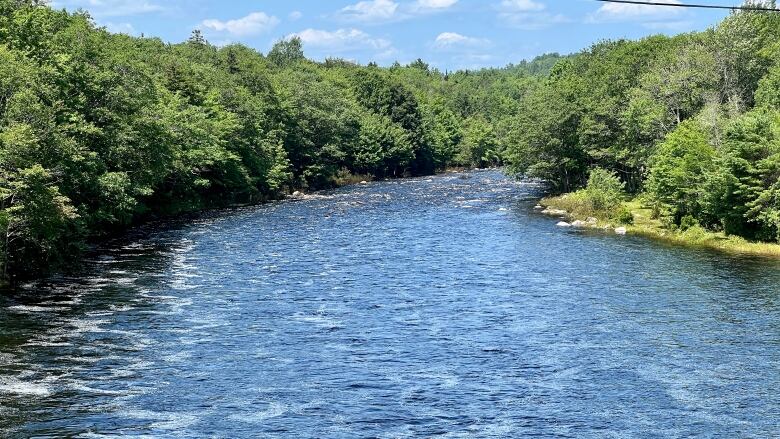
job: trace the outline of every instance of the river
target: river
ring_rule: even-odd
[[[210,437],[393,438],[416,437],[774,437],[780,425],[780,263],[662,245],[641,238],[557,228],[555,220],[533,212],[542,188],[532,183],[515,181],[494,170],[348,187],[294,201],[212,213],[192,220],[147,229],[97,252],[78,273],[26,286],[0,300],[0,437]]]

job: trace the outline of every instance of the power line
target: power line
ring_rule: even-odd
[[[754,11],[780,12],[780,9],[761,6],[728,6],[699,4],[685,4],[679,3],[659,2],[628,0],[595,0],[600,2],[615,3],[639,5],[658,6],[670,7],[691,8],[714,9],[723,9],[735,11],[737,10]]]

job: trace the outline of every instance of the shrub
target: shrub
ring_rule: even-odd
[[[595,168],[591,173],[585,191],[595,211],[609,212],[619,207],[622,201],[623,197],[625,183],[621,182],[615,173],[600,168]]]
[[[691,228],[699,226],[699,222],[696,218],[691,215],[686,215],[681,219],[680,224],[680,230],[685,231],[691,229]]]
[[[616,215],[616,220],[622,224],[630,225],[634,224],[634,217],[632,212],[626,206],[621,206]]]

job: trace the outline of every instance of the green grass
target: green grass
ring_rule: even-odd
[[[653,218],[652,211],[636,199],[625,201],[622,205],[632,213],[634,221],[632,225],[620,224],[606,213],[595,211],[571,193],[563,196],[546,198],[540,201],[541,206],[567,211],[571,220],[584,220],[588,217],[594,217],[599,220],[597,224],[592,225],[593,228],[603,228],[626,227],[629,233],[677,245],[715,250],[726,253],[745,256],[759,256],[775,258],[780,258],[780,244],[760,242],[753,242],[737,236],[728,236],[721,232],[715,232],[696,226],[684,231],[670,230],[659,219]]]

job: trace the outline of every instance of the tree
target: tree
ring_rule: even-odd
[[[408,139],[408,133],[386,116],[368,112],[362,117],[359,141],[353,153],[354,157],[354,168],[358,171],[372,174],[379,177],[396,176],[403,175],[408,169],[415,156],[413,146]]]
[[[3,278],[7,278],[10,271],[23,272],[38,264],[45,264],[63,255],[62,249],[57,247],[64,244],[61,238],[68,233],[69,224],[79,217],[67,199],[53,183],[51,174],[38,164],[30,168],[20,170],[13,175],[0,180],[0,240],[1,271]]]
[[[776,217],[778,208],[776,201],[777,184],[780,179],[780,113],[755,110],[733,121],[726,131],[722,157],[717,171],[708,182],[707,190],[709,210],[722,224],[727,233],[755,239],[774,240],[778,239]]]
[[[465,126],[461,149],[458,160],[461,164],[471,166],[482,167],[498,165],[501,161],[501,153],[499,143],[491,124],[484,119],[476,118],[469,118],[464,123]]]
[[[271,62],[280,67],[287,67],[295,63],[305,59],[303,49],[302,41],[299,37],[295,36],[286,40],[281,40],[274,44],[271,50],[268,54],[268,58]]]
[[[652,160],[647,185],[647,191],[653,203],[654,209],[658,214],[671,218],[675,224],[680,224],[681,219],[686,216],[691,216],[702,221],[704,210],[705,184],[715,166],[716,151],[709,145],[707,133],[696,120],[689,120],[680,124],[660,145]]]

